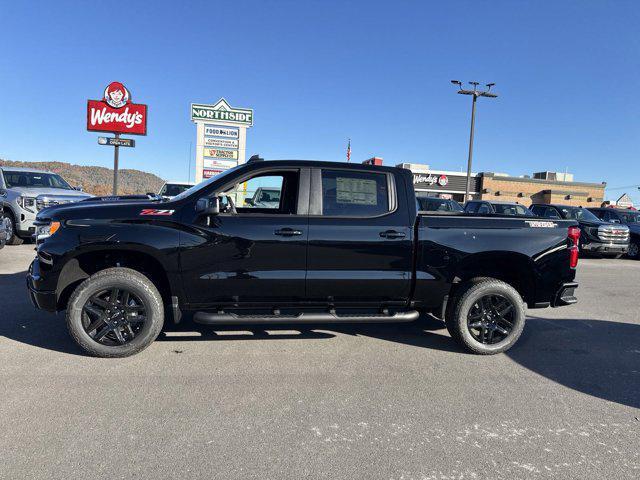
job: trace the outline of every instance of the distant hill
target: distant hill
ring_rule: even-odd
[[[113,177],[113,170],[108,168],[93,166],[83,166],[60,162],[28,162],[12,161],[0,159],[0,166],[7,166],[22,167],[46,170],[59,174],[73,187],[81,185],[86,192],[96,195],[108,195],[112,193]],[[158,192],[164,181],[159,177],[150,173],[132,169],[120,169],[119,174],[119,194],[144,194],[148,192]]]

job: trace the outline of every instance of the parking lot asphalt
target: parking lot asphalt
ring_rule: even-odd
[[[27,297],[24,276],[33,253],[33,244],[0,249],[0,478],[146,478],[297,479],[301,478],[434,479],[599,478],[640,479],[640,261],[583,259],[578,268],[579,304],[559,309],[530,310],[523,337],[508,353],[482,358],[462,352],[439,322],[428,318],[409,325],[297,326],[258,328],[212,328],[189,324],[167,332],[142,354],[124,359],[97,359],[83,355],[67,333],[63,317],[34,310]]]

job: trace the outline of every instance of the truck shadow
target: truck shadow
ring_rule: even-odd
[[[640,325],[596,319],[548,319],[529,316],[524,333],[516,345],[505,355],[523,367],[565,387],[599,398],[640,409]],[[425,317],[411,324],[295,325],[209,327],[195,324],[187,318],[181,325],[168,325],[158,340],[162,342],[225,341],[328,340],[339,335],[365,336],[414,347],[464,354],[460,347],[451,339],[440,321],[432,317]],[[25,286],[25,271],[14,274],[0,274],[0,336],[23,344],[73,355],[84,355],[68,334],[62,313],[57,316],[35,310],[30,303]],[[478,368],[480,359],[474,357],[473,368]],[[495,362],[487,362],[490,368],[495,368]]]

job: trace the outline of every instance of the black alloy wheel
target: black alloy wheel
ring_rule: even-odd
[[[513,329],[515,322],[516,311],[512,302],[504,296],[497,294],[490,294],[481,297],[474,303],[467,316],[467,325],[469,332],[474,339],[482,344],[491,345],[499,343],[509,336]]]
[[[142,300],[129,289],[114,287],[110,289],[100,291],[89,297],[82,309],[82,324],[85,331],[93,340],[103,345],[110,346],[124,345],[132,341],[143,329],[147,316],[147,308]]]

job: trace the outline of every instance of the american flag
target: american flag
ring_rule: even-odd
[[[349,162],[350,161],[351,153],[350,138],[348,141],[347,151],[346,154],[347,162]]]

